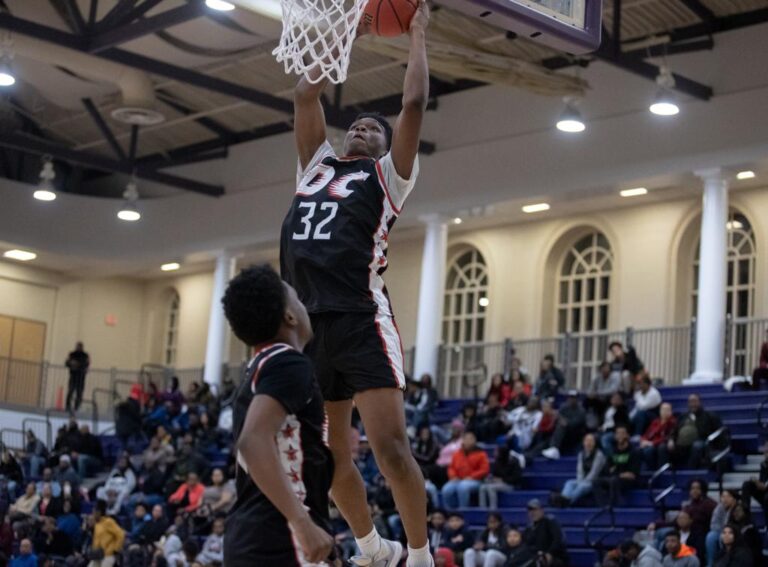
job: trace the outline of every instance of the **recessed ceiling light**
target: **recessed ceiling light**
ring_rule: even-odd
[[[222,0],[206,0],[206,5],[210,8],[214,10],[221,11],[231,11],[235,9],[235,5],[229,2]]]
[[[0,56],[0,87],[8,87],[13,86],[16,82],[14,74],[7,56]]]
[[[170,262],[172,263],[167,263],[162,265],[161,268],[162,271],[174,271],[180,269],[180,264],[175,262]]]
[[[481,297],[479,300],[479,305],[482,307],[488,307],[490,303],[489,299],[486,297]]]
[[[620,195],[623,197],[630,197],[646,195],[649,191],[643,187],[628,189],[620,191]]]
[[[746,170],[737,173],[737,179],[739,180],[743,180],[752,179],[756,177],[755,172],[750,170]]]
[[[24,262],[33,260],[38,256],[35,253],[23,250],[17,249],[6,251],[3,255],[4,257]]]
[[[44,201],[51,201],[56,200],[57,196],[55,192],[47,189],[38,189],[33,193],[33,197],[37,200]]]
[[[461,224],[463,222],[461,218],[459,217],[457,217],[453,219],[453,223],[457,225]]]
[[[569,133],[577,133],[582,132],[586,129],[586,125],[582,116],[575,104],[575,101],[571,97],[566,97],[565,102],[565,106],[556,124],[558,130]]]
[[[727,221],[726,226],[727,230],[736,230],[743,229],[744,227],[743,223],[737,220],[732,220],[734,221]]]
[[[522,207],[522,211],[526,213],[534,213],[539,212],[546,211],[550,209],[550,205],[547,203],[540,203],[536,204],[527,205]]]

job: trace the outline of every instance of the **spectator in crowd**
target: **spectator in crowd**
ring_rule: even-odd
[[[457,555],[462,556],[465,551],[473,545],[474,539],[471,532],[466,524],[462,515],[456,512],[453,512],[448,515],[447,524],[447,528],[445,533],[446,539],[445,544],[441,547],[446,547],[454,552],[454,558]]]
[[[457,418],[451,424],[451,431],[449,441],[441,448],[432,476],[428,479],[438,487],[442,487],[447,482],[448,478],[447,472],[452,460],[454,454],[461,449],[463,434],[465,430],[463,422]]]
[[[602,433],[601,440],[601,446],[606,455],[610,456],[611,449],[613,444],[615,429],[620,426],[630,429],[629,411],[624,401],[623,397],[619,392],[611,396],[610,406],[606,412],[604,418],[601,428]]]
[[[462,408],[460,418],[464,425],[466,431],[476,431],[478,423],[478,416],[477,405],[473,402],[466,402]]]
[[[206,567],[215,563],[223,566],[223,537],[225,529],[225,522],[223,518],[216,518],[213,523],[212,533],[206,538],[201,551],[196,560]]]
[[[228,513],[234,504],[236,497],[236,490],[233,482],[227,480],[225,473],[222,469],[217,468],[213,470],[211,477],[211,485],[204,488],[200,512],[207,517],[212,517]]]
[[[80,447],[76,455],[78,474],[81,479],[89,478],[91,472],[100,469],[103,465],[103,454],[101,442],[98,437],[92,434],[88,425],[83,424],[80,428]]]
[[[720,502],[715,509],[712,515],[709,532],[706,537],[706,549],[707,563],[708,567],[712,567],[720,545],[720,536],[725,525],[731,522],[731,516],[734,509],[739,501],[739,495],[735,490],[725,489],[721,494]]]
[[[179,380],[177,376],[173,376],[166,390],[161,394],[160,399],[164,402],[171,402],[174,407],[182,408],[185,402],[184,394],[181,392]]]
[[[560,495],[553,495],[553,504],[561,507],[570,506],[592,493],[594,482],[598,479],[606,464],[606,457],[597,446],[594,434],[586,434],[583,440],[583,448],[577,459],[577,477],[566,482]]]
[[[428,532],[428,536],[430,548],[433,552],[438,549],[445,546],[448,540],[447,535],[446,514],[443,510],[437,509],[429,515]]]
[[[565,385],[565,377],[561,370],[555,366],[555,360],[553,354],[547,354],[540,363],[540,372],[534,387],[534,394],[540,398],[546,398],[555,397]]]
[[[186,434],[183,438],[171,476],[166,488],[167,492],[175,492],[181,484],[187,480],[190,473],[194,472],[198,478],[203,477],[207,474],[210,466],[208,461],[194,446],[194,440],[190,434]]]
[[[66,492],[66,486],[69,485],[72,492],[76,492],[79,488],[80,482],[80,478],[72,466],[70,455],[61,455],[59,459],[59,465],[54,476],[56,480]]]
[[[508,436],[508,446],[517,452],[523,452],[530,447],[543,415],[540,408],[539,399],[534,396],[529,399],[526,406],[517,408],[509,412],[505,419],[507,425],[510,429]]]
[[[707,532],[694,525],[691,515],[684,509],[677,514],[674,520],[672,528],[666,529],[661,529],[656,535],[657,544],[659,549],[663,549],[666,535],[673,531],[677,531],[680,536],[680,542],[694,549],[701,563],[704,564],[706,556],[706,547],[705,540]]]
[[[660,466],[668,460],[667,442],[672,437],[677,426],[677,420],[673,414],[671,404],[667,403],[662,403],[660,407],[660,416],[654,419],[642,435],[639,446],[642,453],[643,461],[650,470],[654,470]]]
[[[479,415],[474,430],[479,440],[483,442],[494,442],[497,438],[505,433],[508,428],[506,424],[506,411],[500,406],[498,395],[492,392],[488,397],[481,413]]]
[[[5,514],[2,524],[0,522],[0,563],[12,555],[15,535],[11,522],[7,514]]]
[[[610,400],[613,394],[621,392],[621,378],[620,373],[613,370],[611,363],[605,361],[600,365],[599,372],[592,378],[585,402],[585,409],[593,411],[598,420],[602,421],[603,416],[610,404]]]
[[[682,462],[687,464],[687,468],[694,469],[701,465],[705,450],[707,437],[719,429],[723,423],[716,414],[703,410],[699,394],[691,394],[688,399],[688,411],[678,419],[678,424],[673,437],[668,442],[668,450],[674,462]]]
[[[32,541],[30,539],[26,538],[21,540],[18,555],[11,560],[10,567],[38,567],[38,558],[33,551]]]
[[[440,451],[440,445],[435,439],[430,426],[425,424],[419,427],[416,438],[412,444],[412,450],[414,457],[419,465],[425,478],[429,480],[433,478],[437,461]]]
[[[211,416],[207,411],[203,411],[200,415],[199,420],[199,426],[195,433],[195,439],[198,447],[204,454],[212,454],[218,451],[220,442],[221,435],[214,421]]]
[[[80,517],[75,511],[73,507],[72,500],[68,499],[63,502],[62,512],[57,518],[57,529],[64,533],[71,540],[74,547],[79,550],[82,539],[82,523]]]
[[[614,358],[612,362],[612,369],[621,374],[622,382],[622,390],[626,393],[631,393],[634,386],[634,378],[643,368],[643,364],[638,357],[635,350],[631,345],[626,351],[620,341],[614,341],[609,346],[609,350]]]
[[[765,340],[762,344],[760,352],[760,356],[758,366],[753,370],[752,379],[752,385],[754,389],[759,389],[762,381],[768,381],[768,329],[765,330]]]
[[[512,396],[512,387],[510,382],[506,381],[501,373],[496,373],[491,378],[489,389],[485,397],[485,405],[488,406],[489,397],[495,394],[497,398],[499,406],[503,408],[507,407]]]
[[[547,562],[546,565],[553,567],[566,567],[569,561],[562,530],[558,522],[553,518],[546,516],[540,501],[532,498],[527,505],[529,523],[523,534],[523,541],[535,554],[543,554]]]
[[[662,564],[663,567],[700,567],[700,563],[695,550],[680,541],[680,535],[677,531],[673,530],[666,535],[665,542],[665,549],[667,553],[664,558]]]
[[[40,532],[34,543],[34,548],[38,554],[49,556],[58,556],[64,558],[68,557],[74,553],[73,541],[63,532],[57,528],[57,523],[55,519],[47,516],[43,521],[42,527]]]
[[[545,450],[551,446],[552,438],[558,422],[558,412],[554,408],[553,400],[547,399],[542,401],[541,406],[542,417],[536,430],[531,445],[526,453],[527,458],[533,458],[541,454]]]
[[[662,567],[662,557],[661,553],[650,545],[642,546],[638,543],[634,541],[625,541],[620,547],[620,556],[624,563],[627,567]]]
[[[63,510],[63,505],[60,497],[54,497],[52,492],[51,485],[46,483],[42,487],[40,494],[40,499],[37,508],[37,516],[43,516],[58,517]]]
[[[574,390],[569,390],[566,402],[559,408],[557,423],[550,442],[550,446],[542,452],[543,456],[550,459],[559,459],[562,452],[572,447],[581,440],[585,430],[586,422],[586,414],[579,401],[578,392]]]
[[[465,551],[463,559],[463,563],[464,567],[503,567],[506,558],[502,550],[506,545],[506,535],[507,529],[503,522],[502,518],[498,513],[492,512],[488,515],[485,529],[481,532],[475,540],[473,546]]]
[[[731,514],[731,524],[737,531],[736,535],[738,540],[749,550],[754,564],[759,566],[763,559],[763,551],[762,538],[752,520],[751,511],[739,502],[734,508]]]
[[[12,522],[16,522],[27,518],[33,515],[36,510],[40,500],[35,483],[31,482],[27,484],[25,492],[10,507],[8,511]]]
[[[154,436],[149,440],[149,445],[142,455],[143,466],[148,469],[157,466],[159,470],[165,472],[174,461],[174,457],[175,453],[172,445],[163,443],[158,436]]]
[[[133,516],[131,522],[131,529],[127,536],[131,542],[136,542],[140,534],[148,522],[151,522],[151,515],[147,512],[147,508],[144,503],[140,503],[135,506]]]
[[[125,539],[125,533],[115,521],[114,519],[106,515],[106,503],[102,501],[98,501],[95,506],[92,518],[93,524],[93,536],[91,544],[89,556],[90,560],[88,567],[114,567],[117,555],[122,549]]]
[[[433,385],[432,375],[424,374],[419,381],[419,388],[412,399],[413,413],[411,424],[417,427],[421,425],[429,423],[429,416],[436,407],[438,400],[438,394]]]
[[[658,389],[653,385],[650,377],[647,372],[643,371],[640,376],[637,382],[637,388],[634,393],[634,406],[630,416],[633,427],[633,432],[638,435],[642,435],[646,430],[650,423],[659,416],[659,408],[662,402],[662,398]]]
[[[90,365],[90,360],[89,356],[84,350],[84,346],[82,342],[77,342],[74,351],[70,352],[65,364],[69,371],[69,377],[68,390],[66,398],[66,410],[69,412],[78,411],[82,403],[84,389],[85,385],[86,375]]]
[[[501,445],[496,447],[495,454],[495,458],[491,470],[490,475],[480,487],[479,496],[479,506],[482,508],[487,508],[494,510],[498,509],[498,493],[512,493],[516,487],[522,481],[522,466],[518,457],[511,452],[507,447]]]
[[[115,409],[115,431],[118,438],[121,441],[123,448],[127,450],[132,439],[139,439],[143,438],[142,405],[144,394],[143,387],[139,384],[133,384],[128,398],[120,402]]]
[[[21,466],[13,454],[9,449],[4,447],[2,450],[2,454],[0,457],[0,480],[4,480],[7,484],[7,488],[10,493],[14,494],[17,486],[23,482],[24,475]]]
[[[532,567],[536,558],[533,551],[523,540],[523,535],[519,529],[515,528],[511,528],[507,532],[505,540],[505,546],[501,549],[506,559],[502,567]]]
[[[143,525],[136,537],[136,542],[143,544],[153,544],[159,541],[165,534],[169,527],[169,523],[165,516],[163,506],[158,504],[153,506],[150,520]]]
[[[434,553],[434,559],[436,567],[458,567],[454,559],[454,554],[450,549],[446,548],[438,548]]]
[[[201,505],[203,496],[205,489],[199,479],[199,475],[192,470],[187,476],[186,482],[181,485],[168,499],[169,509],[174,512],[179,509],[189,513],[193,512]]]
[[[106,502],[107,506],[107,513],[110,515],[117,515],[121,513],[124,503],[126,503],[130,494],[134,491],[137,485],[137,479],[127,455],[123,455],[118,458],[114,467],[107,478],[104,485],[97,490],[97,498]]]
[[[381,475],[378,466],[376,462],[368,440],[366,436],[362,436],[359,441],[359,445],[357,455],[355,462],[358,468],[366,486],[375,486]]]
[[[607,464],[601,476],[595,481],[594,486],[595,497],[599,505],[617,505],[623,497],[625,492],[637,486],[641,467],[641,461],[639,453],[631,446],[629,433],[626,425],[619,425],[615,430],[615,436],[610,453],[607,457]]]
[[[39,439],[31,429],[26,430],[26,439],[25,450],[22,458],[22,462],[26,475],[34,479],[39,478],[42,470],[46,465],[48,457],[48,451],[44,443]]]
[[[448,470],[449,481],[442,487],[442,501],[444,506],[449,509],[469,507],[472,495],[478,493],[483,479],[490,473],[490,466],[488,457],[485,451],[477,447],[477,440],[475,434],[471,432],[466,432],[463,437],[462,448],[454,454]]]
[[[388,539],[393,540],[400,540],[402,535],[402,523],[397,510],[391,486],[385,477],[381,476],[377,481],[377,485],[372,491],[373,495],[372,500],[375,512],[383,519],[387,527]]]
[[[519,371],[513,369],[510,380],[512,390],[510,395],[510,399],[507,405],[506,409],[511,410],[517,407],[525,406],[532,393],[533,388],[528,382],[527,384],[525,377],[521,375]]]
[[[713,563],[714,567],[753,567],[755,563],[751,552],[743,543],[737,527],[732,525],[727,525],[723,527],[720,538],[721,547]]]
[[[768,521],[768,444],[765,444],[762,449],[764,455],[764,459],[760,466],[759,477],[754,477],[744,482],[742,486],[742,501],[746,509],[750,509],[752,497],[756,500],[762,508],[766,521]]]
[[[710,526],[712,517],[717,504],[713,499],[708,496],[708,485],[705,479],[694,479],[689,484],[689,500],[683,504],[683,510],[687,512],[691,517],[692,521],[692,529],[699,530],[706,533]]]

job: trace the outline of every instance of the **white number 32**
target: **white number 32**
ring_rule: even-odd
[[[307,240],[311,238],[314,240],[330,240],[331,236],[331,231],[324,231],[325,227],[336,217],[338,210],[338,202],[329,201],[323,203],[319,206],[320,211],[317,216],[321,216],[324,212],[326,217],[319,220],[312,231],[313,223],[317,207],[317,203],[311,202],[303,202],[298,205],[298,209],[306,209],[307,213],[300,219],[304,229],[302,233],[297,232],[293,234],[293,240]]]

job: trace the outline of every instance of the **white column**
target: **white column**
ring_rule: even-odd
[[[424,372],[436,377],[438,368],[438,350],[441,340],[441,330],[442,310],[445,280],[448,229],[447,220],[438,215],[430,215],[421,218],[426,225],[426,232],[422,263],[419,298],[414,370],[414,379],[418,379]]]
[[[695,372],[685,383],[692,384],[714,383],[723,381],[725,325],[726,321],[727,233],[726,225],[728,216],[728,183],[719,167],[695,172],[704,181],[698,287],[696,333]]]
[[[224,251],[217,255],[213,283],[204,372],[204,379],[214,390],[218,388],[222,379],[222,368],[228,357],[229,349],[229,328],[221,302],[229,281],[234,277],[235,271],[236,259],[230,252]]]

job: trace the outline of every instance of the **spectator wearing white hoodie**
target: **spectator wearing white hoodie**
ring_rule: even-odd
[[[223,565],[224,560],[223,551],[223,543],[225,527],[225,521],[222,517],[214,520],[211,534],[205,539],[202,550],[195,560],[206,567],[212,564],[217,563]]]

